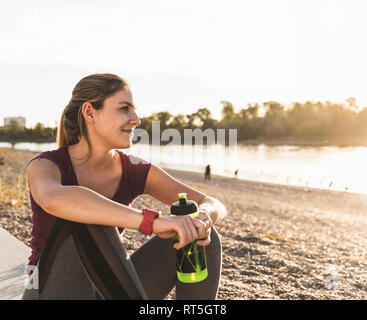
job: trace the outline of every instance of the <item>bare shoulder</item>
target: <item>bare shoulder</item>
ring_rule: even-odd
[[[39,178],[45,176],[51,176],[55,178],[61,182],[61,173],[59,168],[53,161],[46,159],[42,158],[38,158],[30,162],[27,168],[27,174],[28,178]]]
[[[40,159],[35,159],[30,162],[27,168],[27,177],[30,190],[34,199],[40,206],[44,208],[46,199],[50,192],[52,192],[54,188],[61,185],[61,173],[59,168],[53,161],[42,158],[38,158]]]

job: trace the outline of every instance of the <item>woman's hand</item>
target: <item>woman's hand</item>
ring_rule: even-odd
[[[200,219],[196,219],[189,216],[161,216],[153,221],[153,231],[158,237],[163,238],[171,238],[177,234],[179,238],[179,242],[174,244],[174,248],[178,250],[195,240],[205,238],[206,240],[201,241],[207,241],[207,224]]]
[[[201,239],[197,241],[197,244],[201,246],[206,246],[210,244],[211,238],[210,238],[212,222],[211,218],[207,211],[199,209],[200,214],[199,215],[197,219],[203,221],[205,224],[205,237],[199,238]]]

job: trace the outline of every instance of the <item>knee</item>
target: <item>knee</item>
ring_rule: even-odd
[[[222,265],[222,244],[220,235],[217,230],[213,227],[212,226],[211,235],[211,241],[209,245],[205,247],[205,248],[208,270],[210,269],[209,273],[218,278],[219,279],[221,271]]]
[[[208,244],[208,249],[213,249],[220,252],[222,251],[222,246],[220,234],[218,232],[215,228],[216,227],[212,226],[211,234],[210,239],[211,237],[211,241],[209,245]]]

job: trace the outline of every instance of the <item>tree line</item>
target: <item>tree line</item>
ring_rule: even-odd
[[[148,131],[151,135],[152,121],[160,121],[161,132],[167,128],[175,128],[183,134],[184,129],[194,129],[198,128],[204,130],[209,128],[218,129],[237,129],[237,135],[238,141],[244,141],[252,139],[270,139],[293,138],[297,140],[331,140],[336,141],[340,139],[359,140],[367,137],[367,107],[360,111],[355,99],[351,97],[345,103],[319,102],[308,101],[304,103],[297,102],[287,107],[275,101],[269,101],[262,104],[256,103],[249,103],[246,108],[241,108],[237,113],[231,101],[221,101],[222,107],[220,120],[213,119],[209,109],[203,108],[189,115],[181,114],[173,115],[166,111],[155,113],[148,117],[142,118],[140,127]],[[260,109],[266,110],[263,115],[259,114]]]
[[[196,112],[189,114],[180,113],[175,115],[167,111],[157,112],[147,117],[142,117],[140,128],[145,129],[151,137],[153,121],[159,121],[161,132],[168,128],[175,128],[183,135],[185,129],[237,129],[237,137],[239,142],[251,139],[270,139],[293,138],[297,140],[334,140],[343,139],[356,140],[367,139],[367,108],[360,110],[356,103],[355,97],[347,98],[346,103],[320,102],[308,101],[304,103],[295,102],[290,106],[286,106],[274,101],[265,102],[261,105],[257,103],[248,103],[246,107],[236,112],[232,103],[228,101],[221,101],[222,106],[221,119],[217,120],[213,118],[210,110],[206,108],[200,108]],[[51,129],[38,122],[34,128],[27,128],[14,121],[9,124],[0,128],[0,141],[8,141],[51,142],[56,141],[57,127]],[[266,111],[260,115],[260,109]]]
[[[57,127],[45,127],[42,123],[38,122],[33,128],[28,128],[22,125],[13,119],[10,123],[4,126],[0,126],[0,141],[13,143],[20,142],[55,142],[57,133]]]

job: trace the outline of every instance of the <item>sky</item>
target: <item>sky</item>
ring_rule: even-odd
[[[69,102],[73,88],[80,79],[92,73],[114,73],[126,79],[132,88],[139,117],[147,116],[154,112],[165,111],[188,114],[200,108],[208,108],[215,118],[219,118],[222,106],[220,101],[231,101],[237,111],[250,103],[274,100],[286,105],[293,102],[318,101],[330,101],[342,103],[353,95],[361,108],[367,107],[367,44],[365,40],[367,28],[365,0],[258,0],[254,1],[216,0],[124,0],[120,1],[70,0],[55,1],[37,0],[1,0],[0,5],[0,125],[3,125],[3,117],[25,116],[27,127],[33,127],[38,121],[53,127],[57,124],[64,108]]]

